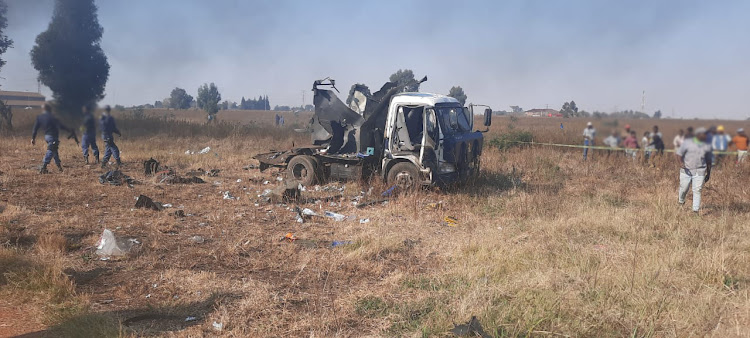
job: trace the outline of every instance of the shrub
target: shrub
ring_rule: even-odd
[[[533,139],[532,133],[527,131],[512,130],[493,139],[489,142],[489,146],[496,147],[500,150],[506,150],[515,147],[520,147],[528,145]]]

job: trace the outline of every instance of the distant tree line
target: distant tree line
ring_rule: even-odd
[[[239,106],[243,110],[271,110],[271,106],[267,95],[265,96],[259,96],[258,99],[247,100],[243,96]]]

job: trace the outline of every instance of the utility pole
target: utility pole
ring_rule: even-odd
[[[645,105],[646,101],[645,90],[643,90],[642,95],[642,100],[641,111],[642,113],[646,113],[645,110]]]

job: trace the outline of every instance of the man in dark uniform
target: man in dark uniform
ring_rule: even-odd
[[[114,119],[111,115],[111,107],[107,104],[100,120],[100,125],[102,134],[102,138],[105,144],[105,152],[101,167],[105,168],[111,156],[116,160],[117,168],[121,165],[120,153],[118,148],[114,141],[114,133],[121,137],[121,134],[117,127]]]
[[[43,113],[37,117],[37,118],[32,131],[32,137],[31,144],[35,146],[35,141],[37,133],[41,128],[44,132],[45,140],[47,143],[47,151],[44,158],[40,173],[48,173],[47,166],[53,158],[60,172],[64,171],[63,170],[58,152],[60,142],[59,139],[59,129],[67,131],[72,134],[73,130],[61,124],[54,115],[53,117],[51,106],[48,104],[44,104],[43,109]]]
[[[96,143],[96,121],[93,114],[88,106],[84,106],[82,110],[84,114],[83,121],[83,127],[82,143],[81,141],[83,155],[87,164],[89,164],[89,146],[93,152],[95,159],[95,163],[99,163],[99,149]]]

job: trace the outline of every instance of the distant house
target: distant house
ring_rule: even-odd
[[[559,111],[552,109],[532,109],[524,112],[525,116],[534,117],[562,117],[562,116]]]
[[[4,91],[0,91],[0,100],[12,108],[21,108],[32,107],[37,108],[43,105],[45,101],[45,96],[38,93],[32,92]]]

